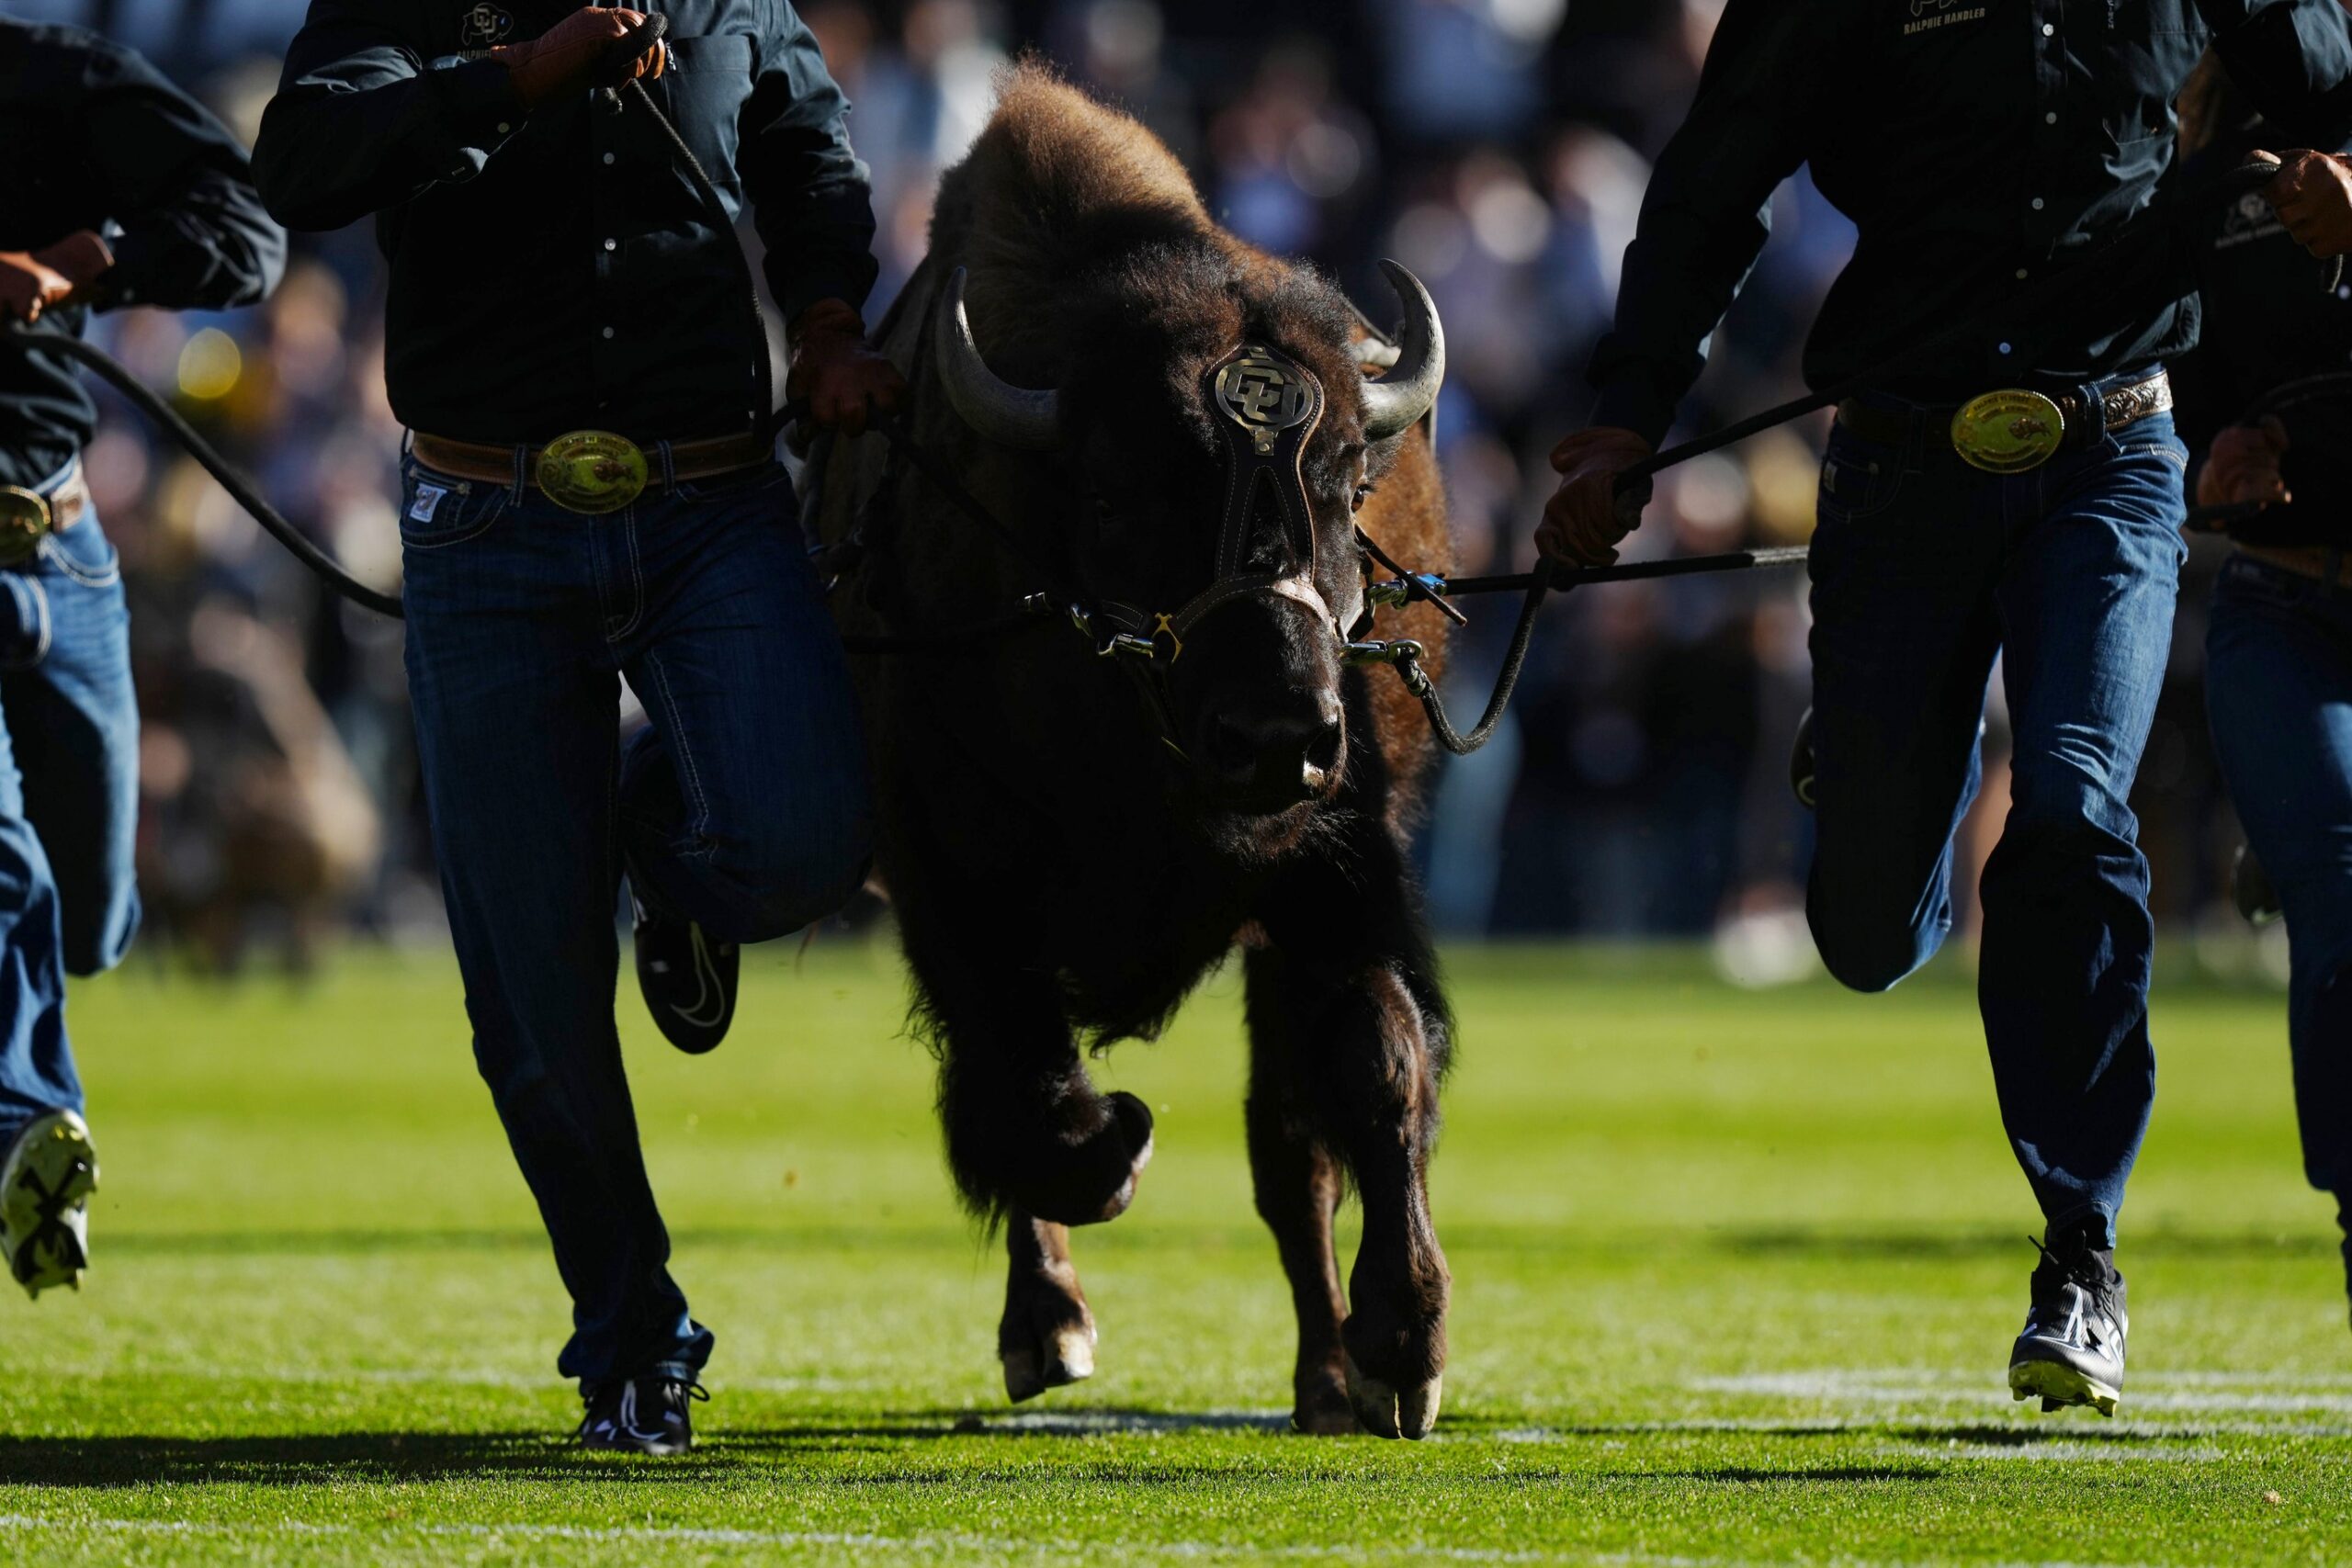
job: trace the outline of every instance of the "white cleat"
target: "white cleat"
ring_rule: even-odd
[[[35,1117],[16,1138],[0,1167],[0,1260],[5,1260],[11,1275],[36,1301],[43,1289],[62,1285],[77,1289],[87,1260],[87,1200],[98,1187],[98,1165],[87,1125],[77,1112],[62,1109]]]

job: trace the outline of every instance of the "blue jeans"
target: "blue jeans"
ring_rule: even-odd
[[[2025,474],[1995,477],[1963,465],[1951,450],[1943,417],[1921,413],[1900,446],[1862,443],[1841,424],[1829,444],[1811,555],[1818,834],[1807,911],[1821,956],[1838,981],[1861,991],[1887,989],[1934,954],[1951,926],[1952,835],[1981,782],[1978,734],[1991,668],[1999,654],[2015,738],[2011,810],[1983,876],[1979,998],[2005,1129],[2037,1199],[2052,1226],[2090,1222],[2109,1238],[2153,1102],[2154,1066],[2145,1014],[2153,942],[2145,867],[2128,799],[2165,670],[2182,549],[2184,450],[2166,414],[2147,418]]]
[[[625,864],[642,897],[701,921],[717,940],[749,942],[784,935],[834,909],[859,884],[869,852],[865,758],[842,651],[801,547],[790,481],[780,467],[717,481],[651,488],[631,507],[594,518],[562,510],[519,482],[485,485],[405,464],[401,518],[407,615],[406,659],[430,815],[480,1069],[547,1226],[575,1315],[558,1369],[582,1381],[699,1370],[713,1344],[667,1271],[669,1247],[640,1152],[616,1027],[616,898]],[[625,675],[652,720],[624,753],[617,738],[619,681]]]
[[[83,1093],[69,1046],[64,1016],[66,976],[96,974],[120,961],[141,918],[134,879],[139,721],[130,667],[127,613],[115,551],[86,504],[77,521],[44,541],[32,561],[0,573],[0,1149],[29,1119],[49,1109],[83,1109]],[[52,491],[72,475],[71,468],[41,488]]]
[[[2283,904],[2290,946],[2290,1041],[2306,1175],[2312,1185],[2352,1205],[2352,985],[2345,982],[2352,962],[2352,592],[2240,555],[2227,562],[2214,592],[2207,649],[2211,723],[2221,763],[2252,850],[2270,876]]]

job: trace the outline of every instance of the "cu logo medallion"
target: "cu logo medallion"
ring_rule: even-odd
[[[486,47],[503,40],[513,28],[514,18],[510,13],[492,4],[482,3],[472,6],[463,13],[461,27],[461,43],[469,48]]]
[[[1250,432],[1260,453],[1271,452],[1275,434],[1304,423],[1315,410],[1315,391],[1305,373],[1280,353],[1259,345],[1246,345],[1238,356],[1220,369],[1214,387],[1217,402],[1227,415]]]

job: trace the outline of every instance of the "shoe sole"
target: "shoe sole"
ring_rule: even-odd
[[[2032,1359],[2015,1362],[2009,1369],[2009,1385],[2014,1400],[2020,1402],[2038,1396],[2042,1400],[2045,1413],[2071,1406],[2090,1405],[2104,1417],[2111,1417],[2120,1399],[2120,1390],[2102,1382],[2069,1364],[2055,1360]]]
[[[84,1204],[97,1190],[99,1173],[97,1160],[86,1123],[72,1111],[57,1111],[39,1118],[28,1126],[11,1157],[6,1187],[0,1193],[0,1225],[10,1231],[30,1228],[39,1196],[22,1179],[28,1172],[38,1177],[41,1190],[62,1193],[68,1203]],[[87,1247],[77,1241],[34,1277],[19,1280],[35,1302],[42,1290],[62,1285],[78,1291],[82,1273],[88,1264]],[[13,1248],[9,1261],[13,1277]]]

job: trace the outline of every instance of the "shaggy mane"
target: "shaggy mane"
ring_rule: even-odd
[[[1190,389],[1206,363],[1251,333],[1281,341],[1333,389],[1353,381],[1352,318],[1339,290],[1309,267],[1284,263],[1229,234],[1212,219],[1184,166],[1156,135],[1124,112],[1094,99],[1033,56],[1000,73],[996,108],[965,160],[944,175],[931,231],[931,255],[939,265],[967,268],[966,297],[975,338],[992,369],[1018,386],[1060,386],[1112,359],[1168,365],[1172,386]]]
[[[932,229],[932,253],[967,268],[967,297],[976,336],[991,357],[998,344],[1039,343],[1060,336],[1057,302],[1083,280],[1136,252],[1198,249],[1229,262],[1240,247],[1214,224],[1185,167],[1156,135],[1128,116],[1092,98],[1032,56],[1000,73],[995,111],[966,159],[943,177]]]

